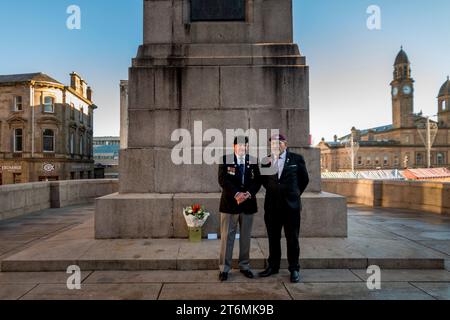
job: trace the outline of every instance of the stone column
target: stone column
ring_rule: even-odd
[[[320,150],[309,146],[309,68],[297,45],[293,43],[292,14],[292,0],[258,0],[246,1],[245,12],[236,11],[235,16],[242,20],[220,21],[220,12],[194,6],[203,1],[174,0],[145,0],[144,5],[144,42],[140,47],[129,71],[128,102],[128,126],[123,115],[121,127],[128,127],[126,148],[120,151],[120,183],[119,194],[97,200],[96,237],[101,238],[187,237],[187,231],[181,212],[182,207],[195,203],[203,203],[213,214],[205,230],[218,233],[219,225],[217,217],[221,190],[217,182],[218,165],[196,164],[175,164],[171,157],[174,147],[180,142],[171,140],[172,133],[178,129],[186,129],[194,137],[194,124],[201,121],[203,133],[209,129],[217,129],[225,135],[227,129],[279,130],[288,137],[291,150],[302,154],[306,159],[311,181],[304,198],[305,209],[302,229],[305,236],[346,236],[346,198],[321,194],[320,175]],[[196,21],[191,21],[191,10],[201,10],[195,14]],[[233,12],[226,12],[227,19],[234,17]],[[258,236],[264,236],[264,231],[260,227]],[[208,20],[213,12],[215,21]],[[203,141],[203,148],[210,143]]]

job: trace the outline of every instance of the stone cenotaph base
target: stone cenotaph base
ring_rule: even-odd
[[[187,129],[194,137],[194,123],[201,121],[203,132],[215,127],[224,133],[228,129],[277,129],[288,137],[290,149],[303,155],[306,160],[311,182],[303,198],[301,237],[347,237],[347,206],[345,197],[321,192],[320,151],[310,146],[309,103],[309,68],[297,45],[293,43],[292,0],[144,0],[144,40],[129,71],[127,120],[122,117],[123,132],[127,132],[120,155],[120,193],[96,199],[95,234],[97,239],[168,238],[186,238],[188,231],[181,208],[197,203],[204,205],[212,214],[204,228],[203,233],[220,233],[219,204],[221,190],[217,178],[218,166],[203,164],[174,164],[171,158],[173,148],[180,142],[170,139],[176,129]],[[253,236],[265,237],[263,204],[264,192],[262,188]]]

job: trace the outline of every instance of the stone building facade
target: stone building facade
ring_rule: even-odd
[[[359,130],[353,127],[350,134],[340,138],[335,136],[333,141],[326,141],[322,139],[318,146],[321,150],[321,168],[323,172],[351,171],[352,167],[350,153],[351,138],[359,145],[354,157],[354,170],[392,169],[419,168],[428,167],[428,155],[425,143],[418,129],[426,126],[427,118],[420,113],[414,113],[414,81],[411,74],[411,68],[409,59],[403,47],[396,58],[394,65],[394,77],[391,85],[393,124],[363,130]],[[431,150],[431,167],[448,167],[450,163],[450,81],[448,77],[447,80],[439,90],[437,101],[437,121],[430,120],[430,126],[438,127],[438,131]]]
[[[0,184],[9,184],[42,181],[76,179],[85,179],[93,177],[94,164],[92,147],[93,135],[93,117],[96,107],[92,101],[92,90],[82,78],[76,73],[70,74],[70,85],[66,86],[47,75],[42,73],[31,73],[33,74],[0,75]]]

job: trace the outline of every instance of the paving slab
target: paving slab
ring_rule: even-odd
[[[220,245],[220,241],[214,240],[205,240],[200,243],[192,243],[188,241],[180,241],[180,248],[177,260],[177,270],[194,270],[198,269],[202,270],[213,269],[217,269],[219,264]],[[261,250],[257,239],[251,239],[251,251],[250,249],[251,264],[252,268],[264,268],[266,258]],[[234,260],[233,265],[236,269],[238,267],[239,249],[239,240],[236,240],[234,245],[233,254],[233,258]]]
[[[26,249],[3,260],[1,266],[1,271],[65,271],[68,266],[78,264],[79,257],[93,245],[92,241],[86,240],[60,241],[47,241],[38,242],[38,243]]]
[[[218,276],[219,270],[213,270],[183,271],[161,270],[153,271],[95,271],[88,277],[85,283],[175,283],[219,283]],[[361,279],[348,269],[322,270],[309,269],[307,270],[302,270],[302,282],[361,282]],[[288,282],[290,273],[286,270],[280,270],[279,274],[266,278],[261,278],[256,275],[262,269],[253,269],[256,276],[254,279],[249,279],[244,276],[235,268],[229,275],[229,282],[259,283]]]
[[[0,255],[2,255],[13,250],[22,246],[28,242],[25,241],[0,241]]]
[[[435,283],[429,282],[412,282],[411,284],[419,288],[437,299],[442,300],[450,300],[450,282]]]
[[[391,232],[377,229],[378,228],[371,227],[352,218],[349,218],[348,225],[349,231],[349,235],[356,237],[362,237],[380,239],[389,239],[396,240],[401,238],[401,237]]]
[[[369,290],[365,283],[303,283],[295,284],[287,283],[286,288],[295,300],[433,300],[434,298],[428,294],[406,282],[394,283],[388,283],[384,282],[382,286],[381,290]]]
[[[192,283],[184,284],[164,284],[159,297],[160,300],[291,300],[291,297],[282,283],[222,283],[212,286],[210,284],[200,283]]]
[[[25,300],[157,300],[161,288],[161,284],[82,284],[80,290],[69,290],[66,285],[52,284],[40,284],[20,299]]]
[[[9,284],[38,284],[43,283],[62,284],[66,284],[67,280],[70,275],[65,272],[0,272],[0,285]],[[81,280],[83,281],[91,274],[90,270],[89,272],[81,272]]]
[[[409,282],[413,281],[426,282],[443,282],[450,281],[450,272],[446,270],[418,270],[414,269],[410,270],[397,270],[381,269],[381,282]],[[351,271],[364,281],[366,281],[371,274],[367,274],[366,270],[358,270],[354,269]]]
[[[417,241],[422,245],[431,248],[437,251],[445,254],[450,256],[450,240],[428,240],[424,241]]]
[[[1,284],[0,287],[0,300],[17,300],[31,290],[36,285],[32,284]]]
[[[173,270],[177,269],[177,257],[181,243],[175,239],[150,239],[146,240],[90,240],[92,245],[79,259],[80,267],[85,270],[156,270],[160,269],[167,270]]]

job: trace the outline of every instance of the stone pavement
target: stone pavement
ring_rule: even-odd
[[[418,299],[450,299],[450,273],[441,263],[450,259],[450,218],[407,211],[349,207],[349,239],[302,239],[302,261],[304,266],[302,283],[296,284],[288,283],[288,272],[284,270],[273,278],[248,280],[238,272],[234,272],[227,283],[218,283],[216,267],[217,241],[205,241],[200,245],[190,243],[185,240],[104,240],[98,241],[93,239],[93,205],[86,205],[59,209],[52,209],[14,219],[7,220],[0,223],[0,258],[3,270],[38,269],[45,266],[50,272],[0,272],[0,299],[169,299],[173,300],[192,299]],[[70,262],[82,262],[82,290],[68,290],[65,284],[69,275],[63,272]],[[365,282],[368,276],[364,267],[379,261],[382,268],[382,290],[369,291]],[[266,239],[253,239],[253,267],[258,270],[262,268],[267,250]],[[90,263],[93,271],[87,271]]]

